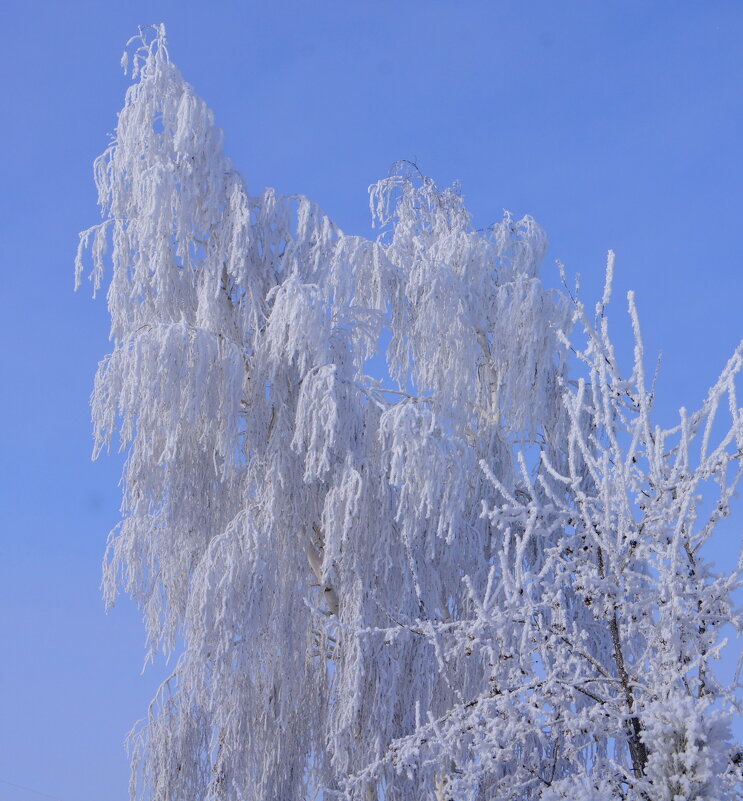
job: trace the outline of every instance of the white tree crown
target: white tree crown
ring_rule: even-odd
[[[211,112],[172,64],[161,25],[130,42],[132,78],[113,142],[94,165],[103,221],[81,235],[77,280],[89,249],[95,290],[108,269],[113,351],[100,365],[92,399],[96,456],[117,434],[126,453],[121,522],[110,536],[103,577],[107,604],[122,587],[143,611],[150,655],[184,644],[175,670],[132,735],[132,798],[291,801],[300,799],[570,801],[725,801],[739,797],[743,753],[730,734],[730,719],[739,712],[738,682],[722,683],[713,664],[743,621],[735,600],[742,563],[717,571],[705,558],[705,546],[729,508],[742,474],[743,416],[735,395],[743,354],[739,346],[698,412],[681,411],[678,426],[666,431],[652,423],[653,389],[647,385],[639,324],[632,296],[628,298],[636,345],[631,376],[621,374],[606,322],[614,262],[610,253],[605,293],[592,318],[579,301],[544,286],[537,273],[547,239],[533,219],[506,217],[487,231],[474,230],[458,186],[442,190],[410,164],[370,188],[371,215],[382,231],[376,242],[346,234],[304,196],[252,195],[226,155]],[[384,335],[392,389],[364,372]]]

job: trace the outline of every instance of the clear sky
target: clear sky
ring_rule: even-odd
[[[73,261],[78,232],[97,220],[91,161],[106,145],[128,82],[118,66],[123,45],[141,23],[166,22],[172,59],[211,106],[225,131],[227,151],[256,194],[266,185],[310,196],[349,232],[369,234],[366,187],[404,157],[443,184],[458,178],[479,226],[500,218],[503,208],[533,215],[546,228],[552,244],[542,272],[548,284],[556,284],[555,258],[583,276],[585,298],[596,298],[608,247],[618,253],[614,329],[626,333],[624,294],[635,288],[650,355],[664,349],[660,410],[666,423],[679,405],[697,405],[741,337],[741,287],[743,3],[723,0],[507,0],[299,0],[44,2],[5,0],[0,135],[4,280],[0,321],[1,388],[0,507],[3,543],[0,565],[0,621],[4,638],[0,668],[0,801],[32,801],[46,794],[67,801],[125,801],[128,769],[121,740],[142,713],[166,667],[158,665],[141,677],[144,636],[136,614],[126,601],[104,617],[98,584],[107,532],[117,522],[119,457],[92,464],[88,398],[97,361],[108,351],[104,298],[92,301],[87,287],[73,295]],[[739,541],[743,503],[728,536]]]

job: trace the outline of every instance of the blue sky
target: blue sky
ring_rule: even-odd
[[[411,159],[442,185],[459,178],[478,226],[499,219],[504,208],[533,215],[547,230],[551,244],[542,275],[556,285],[555,258],[583,277],[585,298],[597,297],[608,247],[617,252],[614,328],[627,340],[623,298],[628,288],[636,289],[649,355],[664,349],[659,412],[666,423],[679,405],[697,405],[743,334],[741,323],[741,246],[743,7],[739,2],[522,0],[264,1],[166,2],[5,2],[0,165],[4,268],[1,332],[3,446],[0,450],[0,505],[4,546],[0,569],[0,621],[5,641],[0,669],[0,801],[32,801],[46,794],[67,801],[125,801],[128,769],[121,740],[142,713],[166,667],[141,672],[144,637],[135,612],[125,600],[106,618],[98,587],[107,531],[117,522],[119,458],[92,463],[88,399],[97,362],[108,350],[104,299],[71,292],[77,233],[97,220],[91,165],[113,129],[128,81],[118,67],[123,45],[141,23],[166,22],[172,58],[213,109],[226,137],[226,149],[254,192],[270,184],[282,192],[307,194],[348,231],[369,234],[366,188],[400,158]],[[735,525],[726,528],[732,542],[741,538]]]

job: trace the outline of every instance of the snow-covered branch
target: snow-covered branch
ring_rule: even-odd
[[[97,455],[118,434],[126,454],[121,522],[109,539],[104,580],[107,603],[125,588],[142,608],[151,656],[184,643],[175,671],[133,737],[133,798],[295,801],[308,798],[423,801],[609,801],[729,801],[740,786],[740,749],[731,738],[728,721],[739,709],[738,684],[723,681],[715,666],[729,635],[743,628],[735,594],[741,583],[742,562],[715,570],[705,546],[729,512],[743,471],[743,417],[736,395],[743,354],[739,347],[700,407],[667,430],[655,424],[637,310],[628,298],[635,346],[633,370],[624,378],[607,325],[615,258],[610,254],[605,290],[592,318],[573,296],[545,288],[537,273],[547,239],[533,219],[506,217],[490,229],[474,230],[458,186],[442,189],[410,165],[370,188],[372,214],[381,231],[376,242],[345,234],[306,197],[251,194],[225,154],[212,113],[171,63],[162,26],[133,39],[133,77],[113,142],[94,166],[104,220],[81,235],[78,281],[89,249],[95,289],[108,271],[113,351],[100,365],[92,399]],[[394,390],[365,372],[386,334],[385,359]]]

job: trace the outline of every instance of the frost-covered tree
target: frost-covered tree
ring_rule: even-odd
[[[132,735],[132,797],[164,801],[299,801],[305,799],[481,801],[725,801],[739,797],[743,754],[730,735],[730,718],[739,711],[738,681],[722,683],[714,667],[729,634],[739,634],[743,620],[734,600],[743,564],[716,571],[706,557],[706,544],[728,510],[742,473],[743,415],[735,396],[743,352],[739,347],[697,412],[680,411],[679,424],[667,431],[652,423],[654,388],[647,383],[638,318],[629,296],[636,346],[632,372],[624,378],[607,327],[614,256],[610,256],[603,299],[591,315],[577,298],[545,288],[536,272],[547,242],[534,220],[506,218],[486,231],[474,230],[457,187],[442,190],[409,167],[371,187],[371,210],[381,235],[374,241],[347,235],[305,197],[252,196],[223,151],[212,114],[170,60],[162,27],[133,40],[130,87],[112,144],[94,165],[104,221],[82,234],[77,276],[90,249],[96,290],[109,267],[113,352],[100,364],[93,396],[96,454],[118,433],[126,456],[121,524],[110,535],[103,580],[108,604],[123,587],[142,608],[151,656],[179,651],[177,665]],[[367,361],[382,350],[393,384],[366,374]]]

